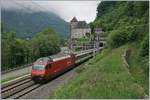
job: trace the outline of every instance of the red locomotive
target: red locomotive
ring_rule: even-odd
[[[37,61],[35,61],[32,67],[32,69],[31,76],[33,80],[37,82],[37,81],[46,80],[58,75],[59,74],[66,70],[71,68],[71,67],[75,65],[75,55],[73,54],[57,54],[52,56],[39,58]]]

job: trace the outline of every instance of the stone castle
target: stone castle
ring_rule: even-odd
[[[82,38],[87,36],[91,34],[91,30],[90,26],[85,22],[87,21],[79,21],[75,18],[77,17],[73,17],[73,18],[70,22],[71,27],[70,25],[71,29],[71,39],[73,39]]]
[[[96,45],[96,47],[103,47],[105,45],[105,41],[103,37],[103,33],[102,28],[96,27],[93,29],[93,33],[90,27],[86,22],[87,21],[79,21],[75,18],[77,17],[73,17],[73,18],[70,22],[70,34],[71,32],[70,36],[70,40],[69,47],[72,49],[79,47],[83,47],[84,49],[84,45],[85,46],[93,44],[93,46]],[[90,37],[89,39],[90,40],[86,42],[88,43],[85,43],[81,44],[80,42],[79,46],[77,42],[79,40],[77,39],[83,38],[85,37]],[[91,36],[93,35],[91,34],[95,34],[93,40],[90,36]]]

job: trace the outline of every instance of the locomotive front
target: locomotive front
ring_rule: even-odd
[[[32,71],[31,74],[32,80],[34,80],[36,82],[40,82],[44,80],[46,80],[46,75],[47,77],[46,72],[46,67],[48,63],[48,58],[41,58],[39,59],[35,62],[34,63],[32,67]]]
[[[33,80],[37,81],[38,80],[43,80],[45,75],[45,66],[43,65],[34,64],[32,67],[32,71],[31,75]]]

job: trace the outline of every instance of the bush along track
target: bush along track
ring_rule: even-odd
[[[79,66],[76,70],[76,76],[62,87],[61,87],[55,91],[54,92],[54,93],[50,95],[50,98],[101,98],[106,99],[111,98],[115,99],[120,98],[118,99],[126,98],[130,99],[131,98],[145,98],[145,94],[144,90],[135,80],[124,62],[122,58],[122,56],[124,53],[124,52],[128,47],[128,45],[126,45],[112,50],[108,49],[106,49],[99,54],[95,57],[83,65]]]

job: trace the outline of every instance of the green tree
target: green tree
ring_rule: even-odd
[[[36,58],[44,56],[48,56],[58,52],[60,51],[59,44],[59,39],[56,32],[55,32],[51,29],[50,28],[45,30],[44,31],[37,34],[32,40],[32,55],[35,57],[31,59],[36,59]]]
[[[1,51],[2,50],[1,52],[2,56],[1,55],[2,59],[2,69],[7,69],[7,68],[12,66],[13,64],[13,52],[12,54],[13,49],[13,45],[15,41],[15,33],[14,32],[10,32],[8,33],[2,33],[2,44],[1,49],[2,47]]]

